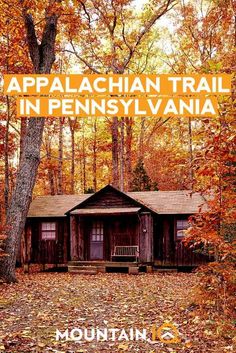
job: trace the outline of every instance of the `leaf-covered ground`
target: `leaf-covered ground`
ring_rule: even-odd
[[[232,352],[233,348],[229,341],[217,335],[217,323],[209,317],[204,319],[199,316],[197,307],[194,302],[193,297],[194,288],[199,284],[197,274],[179,273],[163,274],[159,273],[134,275],[120,274],[74,275],[66,273],[35,273],[28,275],[18,274],[19,283],[10,285],[0,284],[0,351],[19,353],[36,352],[63,352],[72,353],[76,352],[95,353],[106,352],[113,353],[117,352],[168,353],[172,352],[201,353],[217,353]],[[176,325],[180,334],[180,342],[168,345],[160,342],[152,343],[143,341],[93,342],[56,341],[55,336],[56,328],[63,332],[67,329],[96,327],[101,328],[123,328],[127,330],[133,327],[150,331],[153,324],[160,326],[165,322],[170,322]]]

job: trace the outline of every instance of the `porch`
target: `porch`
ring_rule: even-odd
[[[140,208],[131,207],[129,208],[114,208],[110,209],[106,208],[100,209],[78,209],[71,212],[70,217],[71,240],[70,249],[70,253],[69,270],[73,270],[74,263],[77,266],[94,266],[88,269],[92,271],[103,269],[103,273],[109,268],[128,268],[131,272],[134,267],[138,267],[142,263],[147,263],[152,261],[152,218],[150,213],[140,213]]]
[[[139,262],[115,261],[69,261],[68,264],[68,272],[72,273],[93,275],[98,273],[115,272],[126,272],[130,274],[137,274],[142,271],[149,272],[151,272],[152,267],[147,265],[144,265]]]

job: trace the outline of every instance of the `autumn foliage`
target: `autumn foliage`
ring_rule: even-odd
[[[221,334],[232,325],[235,283],[236,231],[236,182],[235,91],[235,78],[233,75],[232,96],[219,100],[219,116],[211,119],[141,117],[137,118],[125,117],[112,119],[105,117],[46,119],[40,148],[40,165],[37,171],[37,177],[32,196],[50,194],[69,194],[94,192],[110,182],[123,191],[138,190],[176,190],[189,189],[200,192],[205,198],[208,208],[203,208],[189,220],[191,225],[185,240],[185,245],[210,255],[212,263],[198,270],[202,278],[194,297],[203,309],[201,316],[211,314],[223,323],[216,326]],[[58,19],[56,38],[52,41],[50,67],[53,73],[167,73],[210,73],[235,73],[236,35],[236,24],[235,0],[174,1],[150,0],[142,7],[129,0],[41,1],[0,0],[0,65],[1,75],[8,73],[33,73],[42,63],[42,52],[47,42],[50,25],[46,26],[48,18]],[[4,223],[17,182],[29,126],[34,124],[27,119],[17,120],[14,97],[6,97],[2,94],[0,98],[0,213],[0,256],[2,256],[6,229]]]

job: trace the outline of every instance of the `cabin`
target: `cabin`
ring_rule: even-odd
[[[120,268],[127,268],[130,273],[135,273],[143,269],[150,270],[153,266],[174,268],[185,267],[195,267],[210,260],[199,251],[194,250],[185,246],[182,241],[185,235],[184,231],[188,228],[188,217],[206,208],[206,202],[200,194],[185,190],[175,191],[160,191],[122,192],[110,185],[108,185],[94,194],[42,196],[36,197],[32,202],[28,214],[21,249],[21,262],[27,265],[34,263],[45,265],[51,264],[68,266],[69,271],[83,273],[99,271],[103,272]]]

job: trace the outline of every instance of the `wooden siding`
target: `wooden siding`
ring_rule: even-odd
[[[171,215],[165,215],[161,216],[155,216],[154,237],[154,260],[155,264],[162,266],[174,266],[178,267],[185,266],[197,266],[205,263],[209,261],[209,257],[204,255],[199,251],[191,249],[183,244],[181,240],[176,239],[176,229],[175,227],[177,216]]]
[[[71,215],[70,218],[70,259],[72,260],[76,260],[79,258],[78,247],[79,244],[78,239],[77,219],[77,217],[73,215]]]
[[[133,200],[130,199],[124,195],[122,195],[118,193],[114,190],[107,190],[103,193],[100,193],[96,194],[88,200],[86,201],[84,207],[82,208],[126,208],[133,207],[137,206],[137,203]]]
[[[41,218],[37,219],[29,219],[26,224],[24,235],[23,245],[22,250],[22,263],[54,264],[67,263],[69,254],[68,243],[69,235],[68,222],[67,218]],[[41,222],[56,222],[56,240],[41,240]]]
[[[153,261],[153,215],[149,212],[145,212],[140,214],[139,233],[139,246],[140,256],[139,258],[140,262],[144,262],[144,263]]]

